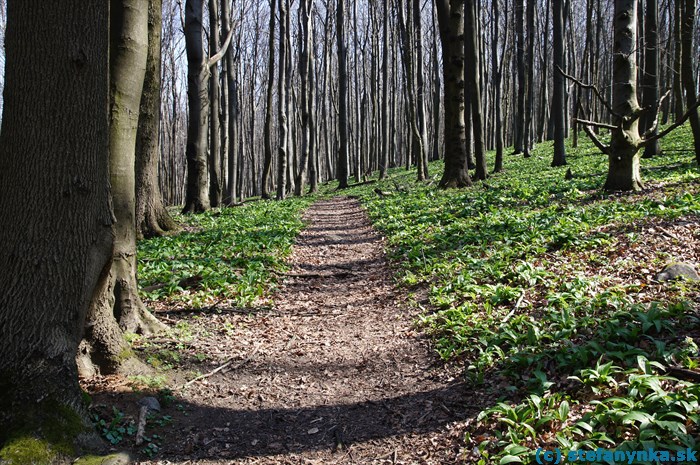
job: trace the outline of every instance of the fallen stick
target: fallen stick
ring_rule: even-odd
[[[145,429],[147,420],[147,414],[149,409],[146,405],[141,405],[139,412],[139,419],[135,441],[135,444],[138,446],[142,444],[144,440]]]
[[[205,374],[199,376],[193,379],[182,385],[180,389],[184,389],[188,387],[198,381],[208,378],[230,366],[233,361],[235,357],[231,357],[228,361],[211,371]],[[231,369],[237,369],[241,367],[250,361],[256,354],[260,347],[260,345],[257,345],[248,357],[238,364]]]

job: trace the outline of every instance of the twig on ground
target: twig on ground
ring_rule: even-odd
[[[208,378],[230,366],[233,362],[235,357],[231,357],[228,361],[208,373],[201,375],[193,379],[182,385],[180,389],[188,387],[198,381]],[[230,369],[237,369],[241,367],[247,363],[255,356],[261,346],[258,344],[247,358],[242,361]]]

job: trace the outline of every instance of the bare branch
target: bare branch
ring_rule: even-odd
[[[655,119],[652,124],[649,130],[644,133],[643,138],[651,137],[657,131],[659,122],[659,116],[661,108],[665,99],[669,97],[671,90],[672,89],[668,89],[666,93],[659,100],[656,106],[656,110]]]
[[[234,28],[231,28],[224,43],[219,51],[213,56],[208,60],[207,66],[210,68],[215,65],[218,61],[222,59],[226,52],[230,44]]]
[[[592,121],[585,120],[577,118],[574,118],[574,123],[578,123],[583,125],[588,126],[596,127],[605,129],[614,130],[619,129],[619,127],[612,125],[604,123],[600,123]]]
[[[664,137],[685,123],[690,117],[700,106],[700,94],[696,98],[696,103],[686,111],[686,112],[680,119],[663,131],[658,134],[651,137],[645,139],[639,146],[645,146],[656,140],[660,139]]]
[[[609,147],[603,144],[598,138],[592,130],[590,126],[582,122],[582,120],[578,120],[583,126],[584,131],[588,136],[596,147],[604,154],[609,154]],[[579,99],[578,105],[580,112],[585,114],[586,113]],[[617,127],[613,129],[618,129]]]
[[[572,81],[580,87],[586,89],[594,90],[593,91],[596,96],[606,108],[613,116],[620,117],[613,111],[612,107],[602,95],[595,85],[583,83],[583,82],[572,76],[567,74],[558,66],[555,68],[566,78]]]
[[[601,142],[592,130],[590,126],[583,125],[583,129],[596,147],[604,154],[609,154],[609,146],[607,146]]]

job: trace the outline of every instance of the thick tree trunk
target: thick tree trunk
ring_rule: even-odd
[[[179,230],[179,227],[166,210],[164,206],[158,180],[158,165],[161,153],[160,137],[161,81],[161,54],[162,0],[149,0],[148,35],[148,54],[144,84],[141,100],[136,145],[136,218],[137,238],[160,236]]]
[[[562,2],[556,0],[552,2],[553,6],[553,55],[555,70],[553,77],[553,82],[552,117],[554,125],[554,152],[552,166],[562,166],[567,164],[566,159],[565,143],[566,133],[565,82],[565,78],[559,70],[564,70],[565,65],[564,42],[564,14]]]
[[[75,356],[82,335],[85,318],[99,278],[108,268],[112,256],[113,224],[109,187],[108,58],[109,3],[101,2],[27,0],[8,4],[8,28],[4,43],[6,52],[3,123],[0,138],[0,209],[6,219],[0,228],[0,324],[3,336],[0,341],[0,445],[13,436],[41,434],[49,426],[71,444],[81,429],[90,427],[78,384]]]
[[[445,168],[439,185],[443,188],[457,188],[471,185],[471,181],[467,168],[467,157],[464,115],[465,104],[464,87],[464,49],[463,45],[464,25],[464,0],[437,0],[438,18],[443,51],[444,98],[445,116]]]
[[[135,149],[139,110],[145,74],[148,48],[148,0],[111,0],[110,45],[110,177],[114,214],[116,219],[114,248],[111,266],[108,273],[101,280],[87,318],[85,339],[81,345],[79,357],[81,374],[93,374],[93,369],[104,374],[132,370],[139,365],[130,354],[122,332],[149,334],[161,330],[165,327],[148,312],[139,297],[136,275],[135,180]]]
[[[637,0],[615,0],[614,21],[613,78],[613,124],[621,129],[612,130],[609,154],[609,169],[605,187],[607,191],[630,190],[641,190],[643,186],[640,173],[639,152],[641,141],[638,128],[640,109],[637,98],[637,66],[636,62],[637,30]]]
[[[188,96],[189,112],[186,153],[187,167],[187,182],[185,204],[183,213],[200,213],[210,209],[207,149],[209,102],[207,91],[209,72],[203,49],[202,4],[204,0],[187,0],[185,6],[185,42],[187,54],[188,70],[188,84],[187,88]]]
[[[695,0],[683,0],[683,13],[681,29],[682,57],[681,71],[683,86],[685,93],[686,108],[692,108],[695,104],[697,100],[697,88],[695,75],[693,67],[693,29],[695,22],[695,12],[696,4]],[[689,119],[694,139],[694,146],[696,161],[700,165],[700,118],[698,108],[692,111]]]

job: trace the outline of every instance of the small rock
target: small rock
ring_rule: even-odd
[[[138,403],[140,406],[144,406],[148,408],[149,410],[154,411],[160,412],[161,408],[159,402],[156,398],[152,397],[146,397],[141,399]]]
[[[681,278],[692,281],[700,281],[700,276],[694,266],[686,263],[674,263],[666,266],[661,272],[657,274],[656,279],[657,281],[662,282],[670,281],[679,278]]]

